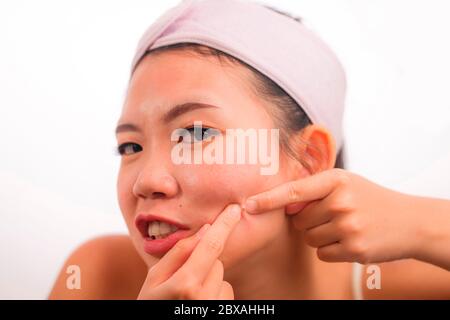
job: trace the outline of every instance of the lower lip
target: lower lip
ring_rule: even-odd
[[[184,230],[179,230],[162,239],[152,239],[148,237],[144,238],[144,251],[149,254],[154,255],[163,254],[170,250],[178,241],[188,236],[190,231],[182,229]]]

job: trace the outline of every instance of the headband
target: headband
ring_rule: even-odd
[[[145,52],[164,46],[181,43],[194,43],[204,45],[224,52],[250,65],[276,83],[299,104],[313,123],[326,127],[334,136],[337,151],[343,146],[342,124],[345,101],[346,77],[342,66],[335,54],[318,36],[299,22],[254,2],[239,0],[185,0],[168,10],[151,25],[140,39],[131,65],[131,76]]]

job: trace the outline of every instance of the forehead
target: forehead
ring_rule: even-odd
[[[225,63],[221,64],[217,58],[208,56],[200,56],[189,52],[173,51],[155,53],[145,56],[136,69],[130,82],[124,108],[140,106],[164,106],[182,103],[187,99],[204,99],[208,100],[212,97],[223,101],[247,98],[252,95],[248,71],[242,66]],[[212,103],[212,101],[202,101],[206,103]]]

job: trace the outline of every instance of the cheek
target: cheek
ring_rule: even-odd
[[[194,166],[196,165],[185,166],[176,172],[176,177],[180,184],[182,192],[182,206],[190,209],[193,208],[195,213],[189,219],[193,224],[213,222],[217,216],[228,204],[233,203],[243,204],[246,198],[262,191],[266,188],[268,177],[259,175],[259,169],[254,165],[203,165]]]
[[[183,197],[186,207],[192,208],[194,213],[189,219],[194,224],[199,226],[205,223],[212,223],[227,205],[231,203],[243,204],[247,197],[269,189],[282,182],[280,176],[264,176],[260,175],[259,167],[252,165],[200,165],[186,168],[178,173],[178,181],[182,181]],[[283,230],[286,219],[283,209],[257,215],[251,215],[244,212],[240,221],[230,235],[221,258],[224,264],[228,268],[244,258],[270,244]]]

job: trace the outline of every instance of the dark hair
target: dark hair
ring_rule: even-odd
[[[217,58],[221,63],[224,61],[233,64],[241,65],[251,72],[254,78],[252,87],[256,93],[264,98],[275,107],[268,110],[274,120],[276,127],[280,128],[280,147],[285,151],[287,155],[298,161],[312,174],[314,171],[312,164],[316,160],[306,153],[307,159],[298,155],[296,146],[300,143],[307,143],[298,139],[289,143],[289,137],[300,131],[312,123],[309,118],[299,104],[277,84],[269,78],[248,64],[222,51],[203,45],[195,43],[186,42],[163,46],[149,51],[146,54],[178,50],[190,52],[203,56],[212,56]],[[335,168],[344,168],[344,158],[343,147],[340,148],[336,157]],[[301,18],[296,17],[269,6],[265,5],[264,6],[278,13],[293,19],[302,24]],[[313,148],[319,151],[314,145],[309,144],[308,147]]]

